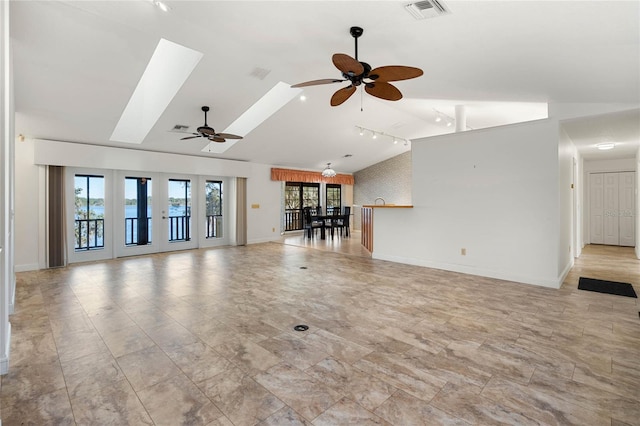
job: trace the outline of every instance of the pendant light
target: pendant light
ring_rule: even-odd
[[[322,171],[322,176],[325,177],[334,177],[336,176],[336,172],[331,167],[331,163],[327,163],[327,167]]]

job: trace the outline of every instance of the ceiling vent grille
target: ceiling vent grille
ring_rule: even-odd
[[[425,0],[405,5],[405,9],[416,19],[421,19],[432,18],[451,13],[447,6],[443,2],[439,0]]]
[[[185,125],[177,124],[169,131],[176,132],[187,132],[189,128],[189,126]]]

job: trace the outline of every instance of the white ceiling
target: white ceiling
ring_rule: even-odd
[[[433,19],[415,20],[403,7],[405,1],[165,1],[172,8],[167,14],[145,0],[139,1],[12,1],[10,10],[15,82],[16,133],[28,137],[217,157],[306,169],[321,169],[329,161],[338,172],[354,172],[410,149],[402,143],[394,145],[390,137],[360,137],[356,125],[409,140],[453,131],[435,120],[435,109],[454,118],[454,105],[466,105],[468,127],[479,128],[519,121],[535,110],[535,103],[640,104],[640,1],[444,1],[453,13]],[[355,25],[365,28],[359,43],[359,59],[374,66],[405,65],[423,68],[423,77],[395,83],[405,96],[398,102],[382,101],[359,92],[339,107],[329,107],[330,96],[345,83],[305,88],[306,102],[295,98],[221,155],[201,151],[207,143],[200,138],[180,142],[182,134],[169,131],[177,124],[190,125],[191,131],[203,123],[202,105],[211,106],[207,124],[221,132],[280,81],[290,84],[322,78],[341,78],[331,61],[332,53],[354,54],[354,43],[348,29]],[[140,146],[108,140],[161,37],[205,54]],[[564,129],[588,158],[592,144],[612,138],[629,148],[599,155],[620,156],[635,155],[640,137],[639,109],[630,112],[568,122]]]

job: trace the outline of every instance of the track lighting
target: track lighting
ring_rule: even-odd
[[[365,132],[371,132],[371,139],[376,139],[380,136],[384,137],[388,137],[392,140],[394,145],[397,145],[399,141],[404,141],[404,146],[408,146],[408,140],[404,138],[385,133],[385,132],[378,131],[370,129],[360,126],[355,126],[359,131],[359,135],[363,136]]]
[[[455,119],[444,113],[436,109],[434,109],[434,111],[436,115],[435,122],[438,123],[445,122],[447,127],[450,127],[455,123]]]

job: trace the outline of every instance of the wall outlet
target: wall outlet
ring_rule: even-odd
[[[461,252],[460,250],[462,256],[466,256],[466,248],[461,248]]]

